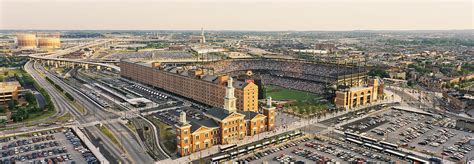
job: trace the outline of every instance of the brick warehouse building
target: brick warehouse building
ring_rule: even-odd
[[[120,74],[123,77],[162,89],[179,95],[214,107],[224,107],[224,99],[221,98],[225,96],[225,84],[229,78],[229,76],[225,75],[218,76],[205,74],[203,70],[197,68],[171,67],[163,66],[158,63],[149,64],[151,63],[135,62],[126,60],[122,60],[120,64],[121,69]],[[244,81],[237,81],[233,84],[236,89],[235,91],[235,95],[237,99],[236,108],[240,111],[247,111],[258,112],[258,86],[251,80],[246,80]]]
[[[275,107],[271,107],[271,98],[267,98],[267,105],[262,108],[264,114],[251,111],[237,111],[235,104],[237,100],[234,94],[233,80],[230,78],[227,83],[225,101],[223,108],[211,108],[204,114],[211,119],[201,120],[195,120],[187,121],[185,112],[180,112],[180,119],[179,123],[175,125],[177,133],[177,151],[178,155],[185,156],[198,151],[206,149],[218,144],[231,144],[239,142],[247,136],[253,136],[266,131],[273,130],[275,127]]]

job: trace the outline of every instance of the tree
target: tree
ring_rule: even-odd
[[[0,119],[0,125],[5,126],[7,124],[7,120],[5,119]]]
[[[36,106],[32,107],[31,110],[33,112],[37,112],[41,110]]]
[[[310,110],[311,112],[309,113],[313,114],[317,111],[316,107],[312,106],[311,105]]]
[[[11,110],[12,110],[16,107],[15,102],[14,100],[10,100],[8,103],[8,109]]]
[[[4,109],[3,106],[0,106],[0,113],[4,113]]]
[[[368,75],[371,76],[377,76],[383,78],[388,78],[390,77],[388,73],[387,72],[387,71],[380,69],[373,69],[369,71]]]
[[[36,99],[34,95],[30,92],[26,92],[24,96],[26,100],[29,104],[36,104]]]
[[[17,110],[12,116],[15,121],[22,121],[28,117],[28,113],[26,109],[25,108],[21,108]]]

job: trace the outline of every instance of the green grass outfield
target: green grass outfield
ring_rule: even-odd
[[[297,90],[280,87],[279,86],[267,85],[264,90],[267,97],[270,96],[274,99],[289,99],[297,101],[297,103],[287,109],[291,112],[293,112],[303,116],[307,116],[315,114],[328,109],[328,106],[331,104],[327,102],[320,101],[322,97],[312,93]]]
[[[270,85],[266,85],[264,89],[264,91],[266,95],[266,97],[270,96],[274,99],[288,99],[295,100],[299,102],[308,102],[306,103],[315,102],[320,102],[318,101],[321,97],[315,94],[307,92],[296,90]]]

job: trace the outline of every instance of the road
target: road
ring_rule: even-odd
[[[85,48],[89,48],[110,42],[112,40],[96,40],[88,44],[80,45],[66,49],[57,51],[51,54],[43,53],[33,54],[29,55],[30,58],[35,59],[49,60],[58,61],[70,62],[84,64],[94,65],[111,68],[117,71],[120,71],[120,67],[111,64],[107,64],[94,62],[85,61],[76,59],[61,58],[57,58],[59,57]]]
[[[36,82],[48,92],[51,98],[56,110],[57,110],[55,114],[48,118],[51,119],[56,118],[62,116],[66,114],[68,107],[69,109],[68,104],[61,100],[63,99],[56,89],[54,89],[52,85],[51,85],[42,77],[41,77],[37,71],[33,69],[33,65],[32,62],[29,62],[24,65],[24,69]],[[7,134],[17,133],[35,129],[38,127],[16,127],[18,126],[18,124],[10,124],[8,126],[17,128],[11,130],[0,131],[0,134],[4,135]],[[46,122],[49,119],[44,119],[45,120],[40,120],[32,122],[32,124],[38,124]],[[24,123],[19,123],[19,124],[23,124]]]
[[[427,100],[419,100],[416,98],[419,94],[412,93],[408,92],[408,89],[405,89],[397,87],[390,87],[388,89],[394,92],[403,97],[403,102],[401,103],[406,106],[410,106],[427,110],[429,110],[434,113],[441,113],[456,119],[465,119],[474,120],[473,118],[464,117],[456,113],[451,112],[448,110],[442,109],[440,104],[442,103],[436,95],[435,96],[436,92],[432,92],[424,90],[420,90],[423,96],[427,98]]]
[[[86,96],[79,90],[70,86],[70,85],[64,82],[63,80],[48,72],[41,67],[42,70],[45,71],[47,76],[51,79],[57,84],[61,86],[64,90],[72,95],[83,107],[89,111],[86,116],[81,117],[80,124],[85,123],[97,121],[107,124],[111,131],[118,138],[125,149],[125,152],[121,151],[107,137],[102,139],[105,143],[105,145],[110,147],[115,154],[120,156],[121,158],[123,153],[127,153],[128,156],[125,160],[129,162],[132,161],[135,163],[154,163],[153,159],[148,155],[145,152],[138,142],[134,135],[124,125],[119,122],[115,121],[109,121],[112,120],[119,119],[119,116],[112,113],[108,112],[102,107],[91,100]],[[90,130],[93,134],[96,128],[93,126],[89,127],[85,127]],[[130,161],[126,160],[129,159]]]
[[[109,104],[114,104],[119,108],[126,111],[117,112],[119,111],[110,110],[110,112],[112,112],[124,117],[128,118],[132,118],[139,117],[144,120],[143,123],[152,128],[150,129],[154,135],[154,139],[157,144],[158,148],[159,149],[154,152],[156,155],[157,153],[156,160],[162,160],[169,159],[170,157],[161,147],[159,140],[159,129],[151,122],[145,118],[141,116],[139,111],[135,110],[131,110],[127,107],[126,107],[114,100],[110,99],[109,100]],[[82,77],[81,75],[77,73],[77,69],[76,69],[70,73],[73,78],[82,79],[78,81],[82,81],[85,83],[89,84],[93,83],[97,83],[98,82],[94,80],[86,77]],[[162,109],[160,110],[165,110],[176,109],[185,106],[191,106],[191,103],[184,103],[183,105]],[[78,83],[74,82],[72,83],[76,85],[75,88],[82,87],[81,85],[77,85],[77,84]],[[140,140],[137,135],[137,139],[132,141],[136,142],[134,141],[139,141],[140,143]],[[141,154],[141,151],[137,148],[134,152],[140,152]],[[138,144],[134,143],[130,143],[131,145],[138,146]],[[102,98],[106,98],[108,96],[104,95],[101,95]],[[125,142],[131,141],[129,140],[125,140]],[[178,101],[180,99],[174,98]],[[129,143],[125,143],[123,144],[127,144]],[[74,79],[69,79],[72,80]],[[128,136],[131,137],[133,136]]]
[[[58,111],[53,117],[58,117],[70,112],[74,116],[75,122],[87,132],[89,138],[99,140],[100,145],[102,153],[109,155],[110,161],[115,161],[123,163],[153,163],[155,162],[144,150],[137,141],[136,135],[127,128],[121,121],[117,121],[121,112],[109,112],[88,97],[84,95],[81,91],[67,83],[61,78],[46,70],[39,64],[35,64],[35,60],[33,60],[26,63],[24,67],[27,72],[50,94],[53,104]],[[104,66],[120,71],[119,67],[101,63],[78,60],[63,58],[57,58],[63,55],[68,54],[83,48],[97,46],[108,42],[112,40],[97,40],[89,43],[80,45],[51,53],[32,54],[28,56],[32,59],[41,59],[72,62]],[[119,139],[121,144],[125,150],[122,150],[107,137],[95,126],[90,122],[95,122],[107,124],[111,132]],[[43,77],[45,76],[52,80],[52,81],[74,97],[76,103],[71,102],[58,90]],[[42,127],[33,126],[18,128],[8,131],[2,131],[0,134],[18,133],[30,130],[42,129]],[[76,109],[82,108],[88,111],[82,114]],[[79,125],[86,125],[90,125],[85,127]]]
[[[72,105],[69,102],[61,93],[50,84],[44,78],[39,75],[38,71],[42,71],[34,68],[39,67],[31,61],[25,64],[25,69],[38,83],[40,85],[49,93],[54,104],[59,113],[63,114],[69,112],[75,117],[76,121],[80,124],[89,122],[90,120],[88,115],[84,115],[77,111],[77,109]],[[110,147],[114,145],[113,143],[94,126],[86,128],[90,131],[94,138],[100,138],[107,144],[105,144],[108,148],[107,150],[113,152],[110,154],[113,154],[115,159],[120,159],[122,153],[116,150],[117,148]],[[44,72],[46,76],[47,76],[52,80],[59,85],[66,91],[70,92],[69,88],[62,85],[62,83],[58,83],[56,79],[49,74],[48,72]],[[74,93],[70,93],[80,101],[81,100],[80,96],[74,95]],[[125,163],[130,163],[130,160],[121,160]],[[87,102],[83,105],[89,105]],[[100,152],[105,151],[104,149]],[[95,109],[90,107],[89,107],[91,109]]]

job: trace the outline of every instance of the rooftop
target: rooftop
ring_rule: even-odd
[[[11,92],[18,90],[18,89],[22,87],[21,86],[19,82],[17,81],[13,81],[9,82],[0,82],[0,93]]]
[[[213,83],[219,83],[219,81],[217,80],[219,76],[205,73],[207,72],[207,71],[200,68],[185,66],[161,66],[160,70],[166,72],[172,73],[192,78],[196,78],[205,81]],[[244,81],[235,80],[233,85],[235,88],[240,89],[244,88],[248,83]],[[144,66],[151,67],[152,67],[151,63],[138,61],[124,60],[126,61]],[[202,75],[198,76],[193,76],[196,74],[189,72],[191,71],[195,71],[197,70],[202,71]]]
[[[205,114],[215,118],[221,120],[225,119],[228,115],[229,117],[229,113],[226,112],[225,109],[219,108],[214,107],[214,108],[209,109]]]
[[[250,120],[254,118],[254,117],[258,115],[258,113],[249,111],[244,111],[246,112],[240,112],[240,113],[245,115],[244,119],[246,120]]]
[[[356,87],[352,87],[351,86],[350,91],[356,91],[370,89],[369,87],[363,86],[360,86]]]

